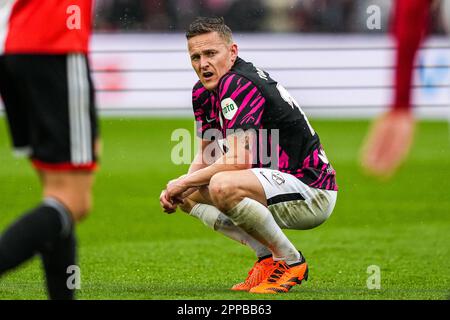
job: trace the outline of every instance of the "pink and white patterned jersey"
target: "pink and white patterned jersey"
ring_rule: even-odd
[[[211,129],[219,130],[225,139],[231,129],[254,130],[261,133],[265,128],[268,133],[268,146],[263,140],[264,135],[258,135],[258,158],[253,167],[267,167],[294,175],[304,183],[315,188],[330,190],[338,190],[335,177],[336,172],[328,160],[323,149],[318,135],[311,126],[301,108],[284,87],[270,77],[268,73],[243,60],[238,58],[231,70],[220,79],[217,89],[213,91],[208,91],[199,80],[193,88],[192,99],[195,118],[197,122],[197,136],[208,140],[206,132]],[[261,151],[276,150],[277,154],[276,163],[267,163],[261,155]],[[274,138],[274,131],[277,135],[277,139]]]

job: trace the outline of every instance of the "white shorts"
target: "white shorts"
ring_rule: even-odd
[[[297,229],[301,230],[315,228],[329,218],[334,208],[337,197],[337,191],[325,190],[310,187],[292,175],[275,170],[264,168],[254,168],[250,169],[256,176],[262,185],[266,196],[268,207],[277,223],[281,228],[290,229]]]

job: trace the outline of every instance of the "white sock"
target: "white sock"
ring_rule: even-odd
[[[214,227],[217,220],[221,212],[216,208],[213,206],[205,204],[199,203],[197,203],[191,210],[189,214],[192,216],[196,217],[201,220],[204,224],[214,230]]]
[[[267,247],[272,251],[274,260],[282,260],[289,264],[300,262],[301,256],[293,244],[289,240],[275,221],[270,211],[262,204],[250,198],[244,198],[242,201],[229,211],[226,214],[234,223],[255,239]]]
[[[210,205],[197,203],[191,210],[190,215],[197,217],[206,225],[212,229],[219,232],[228,237],[243,244],[248,246],[254,250],[257,257],[264,257],[272,254],[270,250],[232,222],[233,221],[215,207]]]

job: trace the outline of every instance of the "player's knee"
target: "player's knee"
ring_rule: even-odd
[[[59,200],[69,210],[74,221],[78,222],[87,217],[91,209],[92,203],[92,198],[91,193],[93,181],[92,173],[76,173],[72,172],[64,173],[55,173],[43,172],[44,193],[44,197],[52,197]]]
[[[71,213],[72,217],[75,222],[79,222],[85,219],[89,214],[91,210],[92,206],[92,202],[91,195],[89,194],[85,194],[81,195],[78,195],[70,197],[66,200],[66,205]]]
[[[214,202],[217,200],[222,200],[220,199],[228,198],[231,194],[231,190],[233,186],[233,184],[224,172],[220,172],[216,174],[211,178],[209,186],[209,190],[211,197]]]
[[[92,204],[91,195],[87,193],[80,194],[66,193],[55,193],[46,195],[57,199],[67,208],[71,215],[73,222],[79,222],[86,218],[91,210]]]
[[[212,200],[215,206],[220,210],[224,212],[229,211],[231,205],[235,202],[236,198],[239,197],[239,189],[237,183],[225,172],[221,172],[216,174],[211,178],[209,186],[209,192]]]
[[[78,203],[74,209],[74,211],[72,211],[73,219],[78,222],[84,220],[90,213],[92,206],[91,196],[87,196],[83,199],[81,199],[80,203]]]

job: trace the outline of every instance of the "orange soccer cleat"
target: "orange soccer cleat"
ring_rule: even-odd
[[[284,293],[288,292],[291,288],[297,284],[301,284],[302,281],[308,279],[308,267],[305,261],[289,266],[283,261],[275,261],[275,267],[271,274],[263,281],[258,285],[250,289],[249,293],[267,293],[271,294],[280,293]]]
[[[239,283],[233,286],[230,290],[239,291],[249,291],[253,287],[257,286],[259,284],[269,276],[272,272],[276,266],[271,255],[267,257],[264,257],[255,262],[254,266],[252,268],[248,273],[248,275],[244,282]]]

